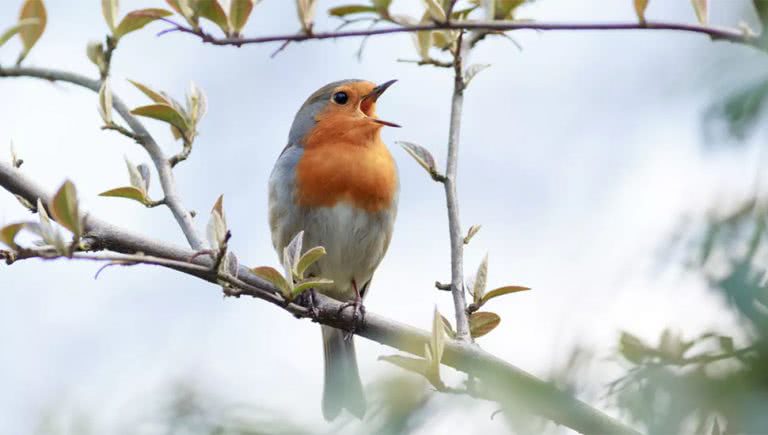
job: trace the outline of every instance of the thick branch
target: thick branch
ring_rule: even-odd
[[[540,415],[584,433],[637,434],[635,430],[608,416],[560,390],[552,384],[541,380],[471,344],[452,340],[447,340],[443,363],[481,379],[487,384],[496,386],[505,395],[505,399]],[[140,252],[144,255],[174,261],[202,265],[206,268],[175,267],[169,262],[166,266],[219,285],[218,276],[210,271],[214,261],[207,256],[196,256],[194,251],[171,246],[121,229],[90,215],[85,215],[85,237],[94,247],[127,254]],[[350,309],[339,312],[342,303],[319,294],[315,299],[317,315],[314,319],[320,323],[351,331],[372,340],[422,357],[425,346],[430,340],[430,333],[407,325],[396,322],[370,312],[366,315],[364,323],[358,319],[356,326]],[[312,311],[295,303],[286,304],[270,285],[250,272],[247,268],[240,266],[236,277],[231,280],[235,288],[226,292],[234,296],[246,295],[265,300],[281,307],[297,317],[312,317]],[[0,185],[13,194],[19,195],[33,203],[39,198],[46,204],[50,202],[50,196],[20,171],[5,163],[0,161]]]
[[[246,38],[217,38],[202,31],[178,25],[174,30],[193,34],[201,38],[205,42],[217,45],[229,45],[240,46],[248,44],[254,44],[274,42],[316,40],[379,35],[397,33],[452,29],[459,30],[502,31],[525,30],[555,31],[560,30],[583,31],[618,30],[675,30],[702,34],[707,35],[713,39],[730,41],[760,48],[760,37],[740,29],[726,28],[684,23],[676,23],[657,21],[633,22],[595,23],[541,22],[529,21],[507,21],[503,20],[493,21],[452,21],[445,23],[438,23],[355,30],[350,31],[299,33]]]
[[[118,97],[113,95],[113,107],[125,121],[139,142],[145,149],[150,156],[158,173],[158,177],[165,196],[165,203],[172,212],[192,248],[196,250],[204,249],[204,243],[202,238],[195,229],[192,217],[184,207],[178,194],[172,168],[162,150],[140,121],[130,113],[130,109]],[[98,92],[102,82],[76,74],[58,70],[22,67],[4,68],[0,67],[0,77],[27,77],[71,83]]]

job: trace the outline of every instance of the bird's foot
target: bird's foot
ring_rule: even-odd
[[[316,292],[314,288],[310,288],[299,295],[296,300],[300,305],[308,309],[310,317],[313,321],[317,321],[320,313],[316,302]]]
[[[348,339],[357,331],[358,319],[361,323],[365,321],[365,307],[362,303],[362,298],[356,298],[352,301],[349,301],[342,304],[339,308],[337,312],[337,316],[340,317],[344,309],[351,307],[353,308],[352,317],[352,325],[350,331],[349,330],[345,336],[345,339]]]

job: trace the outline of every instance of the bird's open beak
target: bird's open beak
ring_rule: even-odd
[[[365,106],[367,101],[376,102],[381,95],[393,84],[398,80],[390,80],[379,85],[373,88],[371,92],[363,97],[361,103],[361,108]],[[370,119],[375,122],[384,125],[394,127],[402,127],[395,123],[371,117]],[[367,111],[363,110],[364,114]]]

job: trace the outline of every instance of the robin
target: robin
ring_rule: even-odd
[[[297,112],[289,133],[288,144],[279,156],[271,174],[269,184],[269,219],[273,244],[279,256],[296,234],[304,230],[303,247],[323,246],[327,252],[308,272],[313,276],[333,280],[333,285],[317,290],[354,308],[355,316],[364,314],[362,301],[368,291],[373,274],[385,254],[391,238],[397,207],[399,185],[396,164],[380,136],[381,127],[399,125],[376,118],[376,101],[395,80],[378,85],[364,80],[342,80],[325,85],[311,95]],[[344,408],[362,420],[366,410],[366,403],[358,370],[352,335],[328,326],[322,326],[325,368],[322,410],[326,420],[334,420]]]

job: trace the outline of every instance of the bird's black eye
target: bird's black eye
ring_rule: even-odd
[[[347,103],[348,101],[348,96],[346,92],[338,92],[333,95],[333,101],[339,105],[343,105]]]

